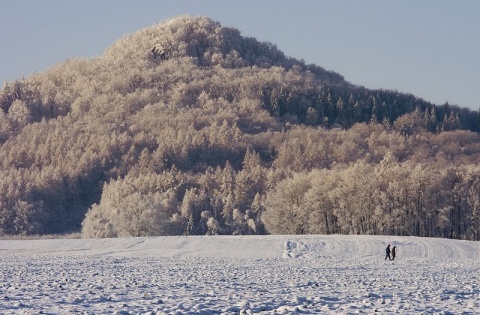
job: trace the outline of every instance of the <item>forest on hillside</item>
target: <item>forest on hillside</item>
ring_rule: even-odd
[[[5,84],[0,93],[0,235],[60,234],[81,231],[84,237],[105,237],[208,234],[322,233],[412,235],[480,240],[480,113],[448,104],[434,105],[409,94],[385,90],[370,90],[347,82],[341,75],[284,55],[275,45],[240,36],[240,31],[203,17],[183,16],[168,20],[119,39],[100,56],[89,59],[71,59],[40,73]]]

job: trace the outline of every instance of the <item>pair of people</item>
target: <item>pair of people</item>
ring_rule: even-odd
[[[389,243],[386,249],[386,255],[385,259],[386,261],[388,257],[389,260],[394,260],[396,256],[396,248],[394,245],[392,249],[390,249],[390,245]]]

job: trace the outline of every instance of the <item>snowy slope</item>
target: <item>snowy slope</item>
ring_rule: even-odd
[[[91,314],[355,314],[359,313],[440,314],[480,314],[480,242],[409,237],[321,235],[305,236],[217,236],[104,239],[62,239],[21,241],[13,240],[0,240],[1,277],[0,288],[0,314],[70,314],[74,313]],[[386,243],[397,247],[397,260],[384,261]]]

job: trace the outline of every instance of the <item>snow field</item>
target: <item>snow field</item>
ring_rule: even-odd
[[[257,314],[438,314],[480,314],[480,246],[479,242],[409,237],[320,235],[306,236],[236,236],[131,238],[123,239],[0,241],[0,314]],[[384,261],[386,243],[397,247],[397,260]]]

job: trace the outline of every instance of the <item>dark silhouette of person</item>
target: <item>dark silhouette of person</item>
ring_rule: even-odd
[[[389,260],[393,260],[392,259],[390,255],[391,251],[390,247],[390,244],[388,244],[388,246],[386,248],[386,255],[385,259],[386,261],[388,257]]]
[[[394,260],[396,256],[396,246],[393,246],[391,253],[392,255],[392,259],[390,260]]]

